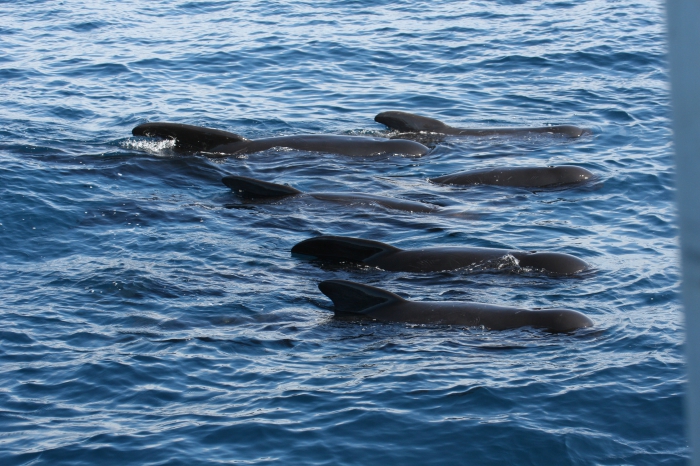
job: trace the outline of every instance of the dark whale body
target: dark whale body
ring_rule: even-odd
[[[520,266],[534,269],[557,275],[568,275],[577,273],[588,269],[588,264],[577,257],[563,253],[543,252],[531,252],[516,250],[492,248],[457,247],[441,247],[412,250],[403,250],[381,242],[350,237],[328,236],[321,236],[302,241],[293,246],[291,253],[312,257],[322,261],[339,263],[346,262],[362,264],[377,267],[387,271],[404,272],[433,272],[454,270],[500,259],[509,256],[514,257]]]
[[[273,137],[256,140],[249,140],[237,134],[209,128],[173,123],[154,122],[139,125],[132,130],[133,135],[175,140],[175,148],[184,151],[201,151],[227,155],[240,155],[262,151],[277,147],[354,156],[367,156],[387,154],[397,154],[413,156],[422,156],[428,153],[429,148],[417,142],[407,140],[336,135],[308,135]]]
[[[400,111],[386,111],[375,116],[375,121],[395,130],[406,133],[415,132],[427,132],[458,136],[520,136],[532,133],[552,134],[575,138],[586,134],[590,134],[590,130],[568,125],[526,128],[489,128],[477,129],[455,128],[435,119]]]
[[[416,324],[433,324],[452,325],[472,327],[481,326],[491,330],[502,330],[529,327],[541,328],[551,332],[571,332],[578,329],[592,326],[593,322],[585,315],[577,311],[562,309],[552,309],[534,310],[505,306],[468,302],[414,302],[406,300],[395,294],[375,287],[343,280],[330,280],[319,283],[319,289],[334,302],[336,316],[340,317],[370,319],[388,322],[402,322]]]
[[[411,212],[428,213],[439,212],[441,208],[435,205],[377,195],[370,195],[363,193],[346,193],[320,192],[304,193],[292,187],[263,181],[248,177],[231,175],[222,178],[222,182],[241,197],[250,199],[261,198],[275,198],[298,195],[306,195],[317,199],[347,204],[366,203],[378,205],[385,208]]]
[[[593,173],[581,167],[565,165],[550,167],[512,167],[476,170],[446,175],[429,179],[433,183],[455,185],[490,185],[533,188],[538,187],[550,187],[583,183],[593,178]]]

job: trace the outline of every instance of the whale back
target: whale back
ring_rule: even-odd
[[[489,185],[515,187],[525,187],[529,188],[559,186],[586,182],[594,177],[593,173],[581,167],[566,165],[561,166],[541,167],[511,167],[488,169],[483,169],[457,173],[431,178],[429,181],[440,184],[463,185]]]
[[[248,177],[231,175],[222,178],[222,182],[234,191],[238,196],[249,199],[258,198],[280,197],[298,194],[301,194],[302,192],[290,186],[272,183]]]
[[[278,147],[282,147],[297,150],[354,156],[403,155],[420,157],[428,153],[429,148],[415,141],[400,139],[375,138],[371,137],[325,134],[309,134],[305,135],[282,136],[259,139],[246,144],[245,151],[248,153],[262,151]],[[232,152],[240,151],[240,145],[234,145]],[[222,152],[229,152],[228,147],[222,147]]]
[[[575,138],[592,134],[591,130],[570,125],[563,125],[539,127],[511,128],[457,128],[446,124],[439,120],[405,112],[393,111],[387,111],[374,116],[376,121],[402,133],[421,132],[438,133],[447,135],[484,137],[497,136],[524,136],[533,133],[559,135]],[[409,135],[400,135],[397,137],[409,137]]]
[[[376,241],[353,238],[334,236],[320,236],[302,241],[294,246],[291,250],[292,254],[299,254],[313,257],[320,260],[338,262],[351,262],[355,263],[400,251],[400,249],[387,244]]]
[[[318,285],[321,292],[323,293],[333,301],[336,313],[355,314],[368,314],[378,307],[398,303],[405,302],[405,300],[396,294],[371,286],[343,280],[328,280],[322,282]]]
[[[513,255],[518,259],[520,267],[527,267],[535,269],[543,270],[550,273],[562,275],[570,275],[578,273],[588,269],[589,265],[581,259],[575,256],[563,253],[549,252],[533,252],[529,253],[517,253]]]
[[[136,126],[132,131],[133,135],[175,140],[175,147],[185,151],[209,151],[221,145],[247,141],[248,140],[239,135],[230,132],[209,128],[183,124],[159,122],[147,123]]]
[[[356,204],[363,204],[374,205],[389,209],[413,213],[434,213],[440,211],[441,207],[433,204],[429,204],[417,201],[378,195],[354,192],[313,192],[308,194],[317,199],[349,205]]]
[[[572,332],[578,329],[590,327],[594,325],[593,321],[588,317],[580,312],[566,309],[541,309],[543,310],[532,311],[530,315],[531,317],[531,326],[537,328],[542,328],[553,333],[565,333]]]

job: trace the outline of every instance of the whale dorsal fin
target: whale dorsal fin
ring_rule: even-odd
[[[375,241],[349,237],[329,236],[320,236],[305,240],[295,245],[291,251],[294,254],[300,254],[314,257],[321,260],[341,262],[345,261],[350,262],[360,262],[382,253],[388,253],[401,251],[399,249],[390,245]]]
[[[146,123],[136,126],[132,131],[133,136],[140,136],[155,137],[165,139],[175,139],[175,147],[183,150],[192,151],[207,151],[221,145],[245,141],[248,141],[241,136],[230,132],[209,128],[183,124],[158,122]]]
[[[335,306],[335,311],[341,313],[348,313],[365,314],[376,306],[386,304],[405,301],[404,299],[393,293],[371,286],[344,280],[328,280],[320,283],[319,286],[320,291],[330,298],[333,302]]]
[[[375,121],[385,125],[390,128],[402,132],[435,132],[440,133],[449,128],[446,124],[436,119],[422,116],[405,112],[395,111],[386,111],[375,116]]]
[[[238,195],[245,198],[281,197],[290,195],[301,194],[302,192],[292,187],[284,185],[267,182],[248,177],[231,175],[222,178],[222,182],[231,189]]]

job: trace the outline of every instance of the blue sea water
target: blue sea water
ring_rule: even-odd
[[[601,464],[684,464],[689,455],[683,427],[685,373],[664,15],[661,1],[373,1],[33,1],[0,1],[0,458],[3,465],[79,464]],[[374,156],[358,158],[281,149],[225,159],[176,154],[168,144],[132,137],[131,128],[146,121],[171,121],[228,130],[251,138],[299,134],[392,135],[372,118],[386,109],[420,113],[461,127],[575,125],[591,128],[594,134],[574,140],[551,137],[448,138],[434,143],[425,157]],[[496,332],[485,329],[337,321],[316,284],[331,277],[372,284],[414,300],[462,300],[532,307],[567,307],[594,319],[595,327],[563,336],[530,329]],[[371,268],[318,266],[290,255],[292,245],[318,234],[357,236],[408,248],[465,245],[565,252],[584,258],[594,269],[578,277],[556,278],[511,267],[426,274],[393,273]],[[465,215],[405,213],[374,206],[329,204],[306,197],[274,202],[244,202],[219,181],[227,174],[242,174],[311,191],[368,192],[444,205]],[[597,174],[593,183],[569,189],[537,190],[495,187],[460,188],[430,184],[426,178],[478,167],[576,164]]]

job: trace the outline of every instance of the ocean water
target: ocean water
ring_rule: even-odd
[[[0,458],[3,465],[79,464],[562,464],[684,464],[689,456],[683,425],[683,329],[663,3],[656,1],[333,1],[17,1],[0,1]],[[300,134],[393,135],[372,117],[383,110],[406,110],[464,127],[572,124],[592,129],[592,135],[573,140],[547,136],[434,139],[426,157],[353,157],[280,149],[224,159],[174,153],[169,144],[131,136],[132,127],[151,120],[209,126],[253,138]],[[414,300],[474,301],[530,307],[565,307],[590,315],[596,326],[566,335],[527,329],[497,332],[474,328],[338,321],[316,285],[325,279],[346,279],[378,286]],[[437,273],[393,273],[374,268],[323,266],[291,256],[290,248],[299,241],[320,234],[356,236],[408,248],[461,245],[565,252],[584,258],[593,269],[576,277],[550,277],[511,265]],[[597,174],[592,182],[568,189],[536,190],[496,187],[461,188],[431,184],[426,178],[476,168],[564,164],[579,165]],[[460,215],[406,213],[369,204],[341,205],[304,197],[266,202],[241,200],[220,182],[228,173],[250,176],[311,191],[365,192],[443,205]]]

